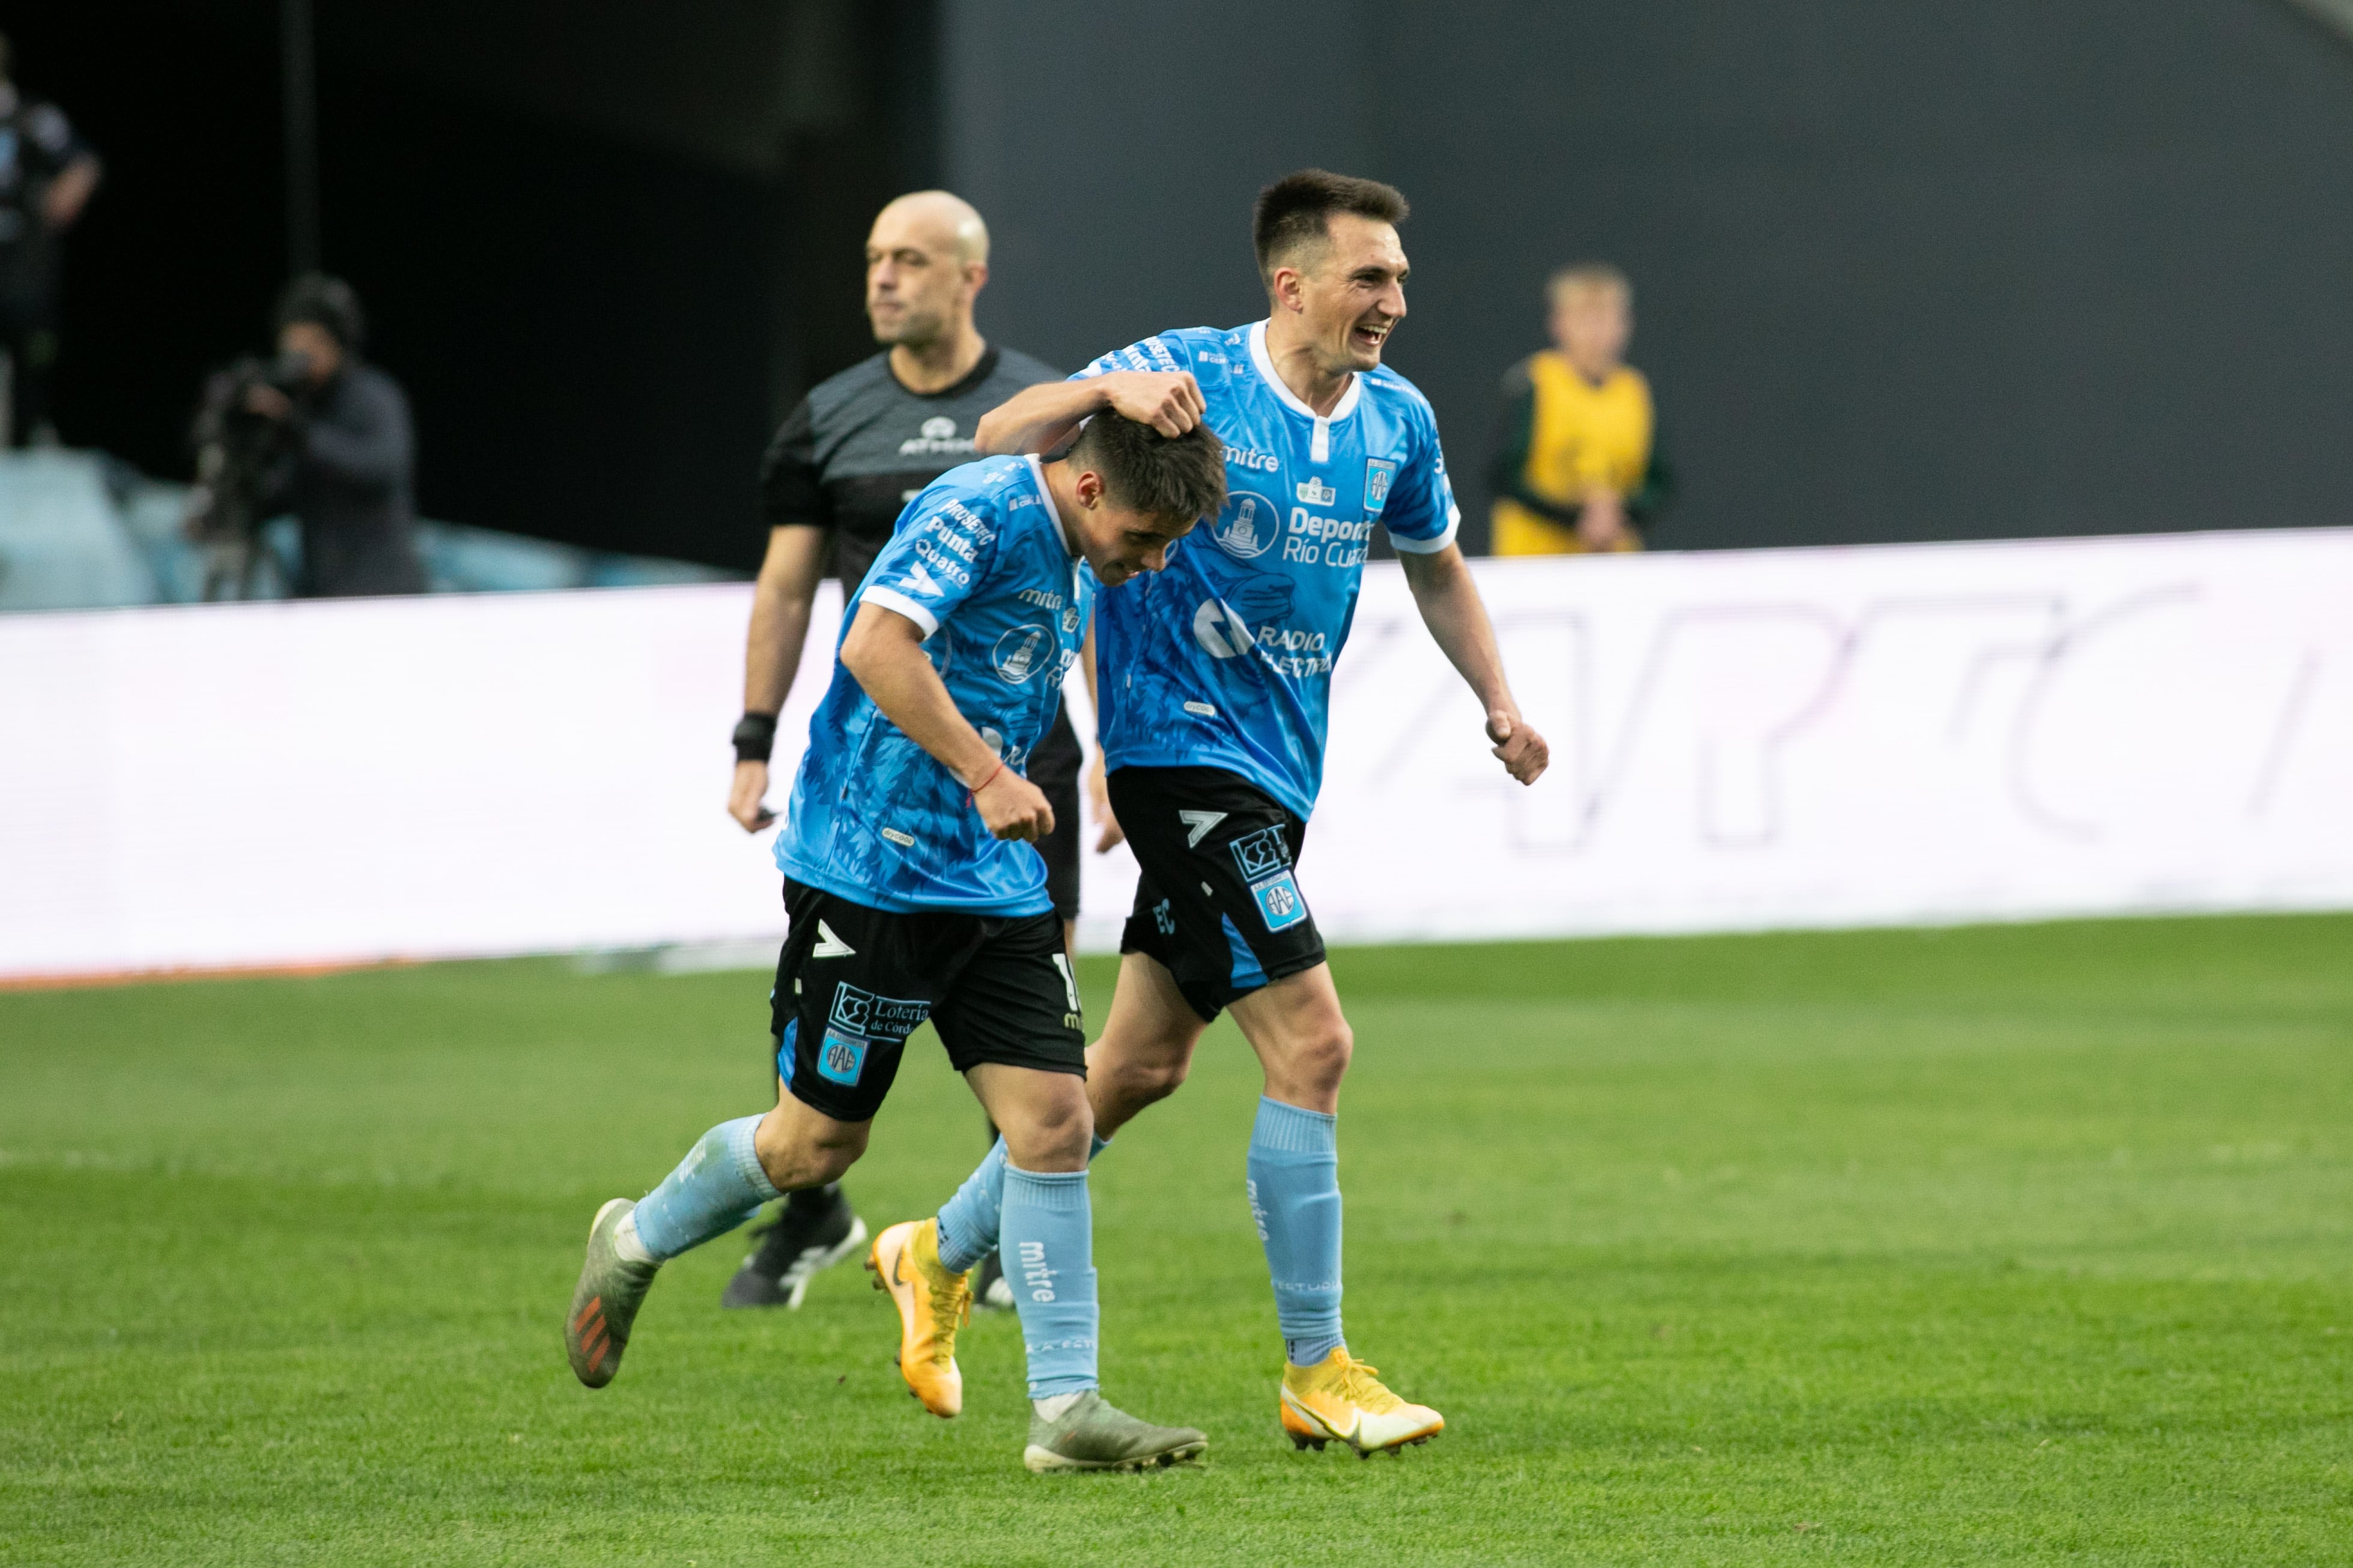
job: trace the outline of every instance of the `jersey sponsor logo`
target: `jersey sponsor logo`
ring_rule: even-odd
[[[1229,446],[1225,448],[1224,459],[1229,464],[1250,470],[1270,473],[1275,472],[1279,467],[1279,460],[1271,455]]]
[[[1350,520],[1315,513],[1302,506],[1291,509],[1282,555],[1285,561],[1340,567],[1354,567],[1365,559],[1375,525],[1370,520]]]
[[[1262,495],[1249,491],[1232,491],[1212,531],[1213,538],[1229,554],[1243,559],[1254,559],[1273,545],[1281,531],[1281,509]]]
[[[1063,609],[1065,602],[1062,595],[1047,591],[1032,588],[1023,588],[1017,591],[1015,597],[1023,602],[1050,610]]]
[[[1255,881],[1286,869],[1291,864],[1291,856],[1282,825],[1277,824],[1235,839],[1229,847],[1244,881]]]
[[[1000,679],[1010,685],[1025,684],[1044,664],[1044,650],[1050,642],[1052,635],[1047,626],[1032,624],[1026,624],[1011,628],[1000,637],[992,653],[992,663]]]
[[[1271,932],[1282,931],[1307,919],[1307,910],[1291,872],[1287,870],[1275,877],[1251,885],[1250,890],[1265,925]]]
[[[881,836],[886,840],[905,847],[913,847],[916,842],[915,838],[911,835],[892,827],[885,827],[881,830]]]
[[[1080,629],[1082,617],[1077,608],[1071,607],[1064,610],[1061,621],[1062,631],[1067,635],[1077,633]]]
[[[820,941],[811,949],[810,956],[814,959],[827,959],[853,956],[857,951],[838,935],[825,921],[819,920],[818,928]]]
[[[913,552],[923,562],[938,570],[941,575],[961,585],[968,586],[971,581],[971,573],[964,564],[938,548],[930,538],[921,538],[914,542]],[[923,591],[937,595],[943,592],[935,583]],[[911,573],[923,569],[919,566],[911,569]],[[911,575],[910,584],[915,579]]]
[[[1197,847],[1205,835],[1225,819],[1229,813],[1181,808],[1177,814],[1180,819],[1188,828],[1187,848]]]
[[[847,1087],[855,1087],[861,1076],[871,1041],[828,1029],[823,1037],[818,1056],[817,1071],[825,1079]]]
[[[1375,458],[1367,460],[1364,493],[1364,508],[1369,513],[1377,514],[1382,510],[1398,467],[1394,460]]]
[[[902,441],[898,450],[902,455],[972,452],[976,449],[972,437],[956,437],[954,418],[936,416],[926,419],[921,424],[919,436]]]
[[[1218,710],[1214,705],[1201,701],[1189,700],[1182,704],[1184,711],[1206,718],[1214,718],[1218,716]]]
[[[928,1017],[929,1004],[923,1000],[888,997],[843,982],[838,984],[828,1020],[830,1026],[861,1037],[902,1041]]]
[[[1197,643],[1214,658],[1226,659],[1240,657],[1251,649],[1252,639],[1242,616],[1219,599],[1211,598],[1198,605],[1192,619],[1192,628]]]
[[[1294,491],[1298,500],[1311,506],[1329,507],[1336,501],[1338,493],[1335,488],[1325,484],[1319,479],[1312,477],[1294,485]]]

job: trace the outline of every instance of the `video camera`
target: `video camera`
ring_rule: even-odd
[[[247,356],[208,379],[194,423],[193,438],[196,452],[195,483],[182,526],[187,537],[208,550],[204,598],[250,598],[264,554],[257,534],[262,523],[261,506],[279,468],[291,451],[296,436],[290,421],[257,413],[248,406],[249,392],[265,386],[291,400],[301,397],[308,386],[309,361],[300,353],[285,353],[268,360]]]

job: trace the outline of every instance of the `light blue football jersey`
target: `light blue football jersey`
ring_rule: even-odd
[[[1198,528],[1172,552],[1166,572],[1142,577],[1103,600],[1098,636],[1100,730],[1108,766],[1215,766],[1242,775],[1301,817],[1310,816],[1321,784],[1331,671],[1349,631],[1372,530],[1383,526],[1400,552],[1435,552],[1453,543],[1459,522],[1431,407],[1417,388],[1388,367],[1356,374],[1328,417],[1319,417],[1281,382],[1266,352],[1264,321],[1231,330],[1196,328],[1166,332],[1094,361],[1073,380],[1115,370],[1191,371],[1202,388],[1208,426],[1225,446],[1229,500],[1212,527]]]
[[[950,469],[909,502],[866,577],[844,608],[843,637],[865,603],[903,615],[925,630],[924,647],[959,711],[1018,773],[1054,718],[1063,676],[1079,654],[1098,584],[1083,559],[1072,556],[1037,458],[991,458]],[[881,910],[1027,915],[1051,910],[1043,859],[1030,844],[994,839],[960,782],[881,712],[838,658],[830,684],[814,717],[776,850],[776,864],[791,879]]]

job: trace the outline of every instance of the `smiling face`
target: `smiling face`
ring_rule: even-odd
[[[970,319],[974,300],[988,276],[985,256],[975,257],[977,214],[944,193],[927,193],[894,201],[878,216],[866,246],[866,307],[877,342],[920,348],[948,337]],[[985,229],[976,246],[985,251]]]
[[[1296,310],[1320,370],[1328,375],[1377,369],[1388,335],[1408,312],[1403,288],[1409,269],[1394,225],[1348,213],[1333,213],[1327,217],[1325,242],[1304,247],[1294,263],[1277,268],[1271,281],[1278,304]]]

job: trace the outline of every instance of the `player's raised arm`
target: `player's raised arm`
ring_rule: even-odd
[[[1525,722],[1512,697],[1491,623],[1460,547],[1451,542],[1437,552],[1419,553],[1400,552],[1399,559],[1420,616],[1433,638],[1485,707],[1487,733],[1511,777],[1524,784],[1532,784],[1548,765],[1548,747],[1541,735]]]
[[[1113,371],[1058,383],[1046,383],[1029,387],[983,416],[975,429],[975,445],[982,455],[1016,455],[1049,452],[1067,440],[1083,420],[1108,408],[1174,439],[1198,425],[1205,411],[1199,386],[1189,371]]]
[[[974,803],[995,838],[1035,841],[1053,831],[1053,815],[1043,792],[1008,767],[963,715],[922,646],[927,634],[923,626],[899,611],[871,602],[862,603],[840,652],[840,660],[881,713],[973,792]]]

